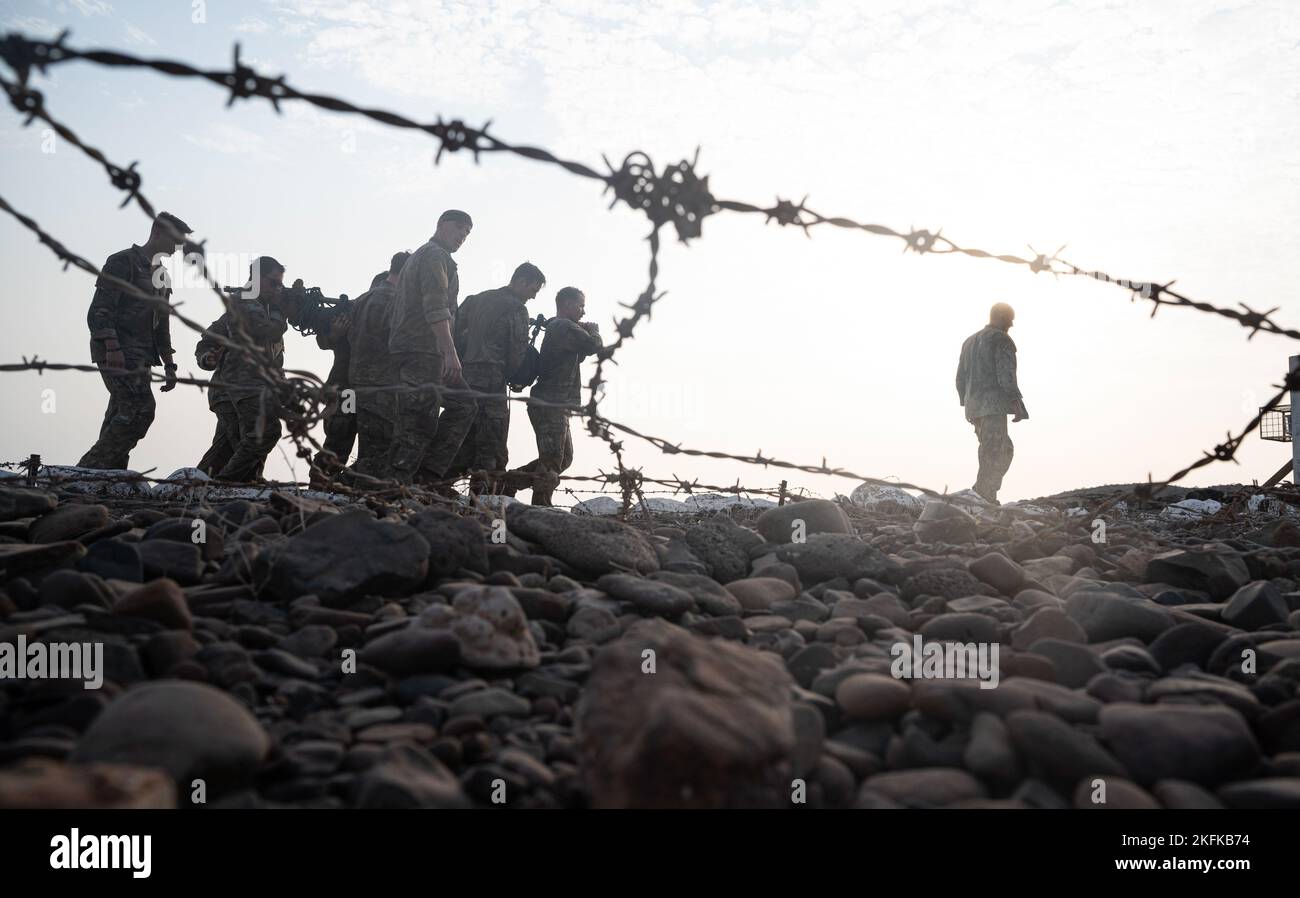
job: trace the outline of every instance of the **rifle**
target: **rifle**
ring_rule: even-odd
[[[281,292],[281,307],[290,326],[305,336],[328,332],[334,320],[338,317],[349,313],[352,302],[346,294],[335,297],[325,296],[319,287],[305,287],[302,279],[298,279],[290,286],[283,286]],[[224,287],[222,291],[231,296],[244,295],[246,287]]]

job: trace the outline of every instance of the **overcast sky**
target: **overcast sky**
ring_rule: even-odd
[[[417,117],[492,121],[495,134],[595,166],[643,149],[661,166],[695,153],[716,196],[762,203],[805,196],[817,210],[895,227],[940,229],[959,244],[1023,256],[1031,246],[1133,280],[1169,281],[1197,300],[1270,309],[1285,326],[1300,327],[1300,6],[1283,2],[770,3],[675,0],[570,3],[490,2],[5,0],[0,25],[45,37],[70,27],[70,43],[227,68],[237,40],[247,62],[298,87]],[[821,463],[956,491],[974,482],[977,445],[952,386],[959,347],[999,300],[1015,306],[1021,384],[1031,418],[1010,428],[1017,449],[1002,499],[1169,475],[1243,425],[1284,373],[1293,342],[1189,310],[1166,308],[1156,318],[1116,286],[1041,274],[993,261],[900,252],[899,242],[861,233],[783,229],[756,216],[721,214],[705,220],[703,238],[683,247],[666,231],[659,286],[668,293],[610,369],[606,414],[689,447]],[[468,209],[477,226],[458,256],[463,296],[504,284],[519,261],[538,263],[550,281],[529,311],[552,313],[555,290],[576,284],[603,333],[645,286],[646,218],[601,196],[600,185],[520,157],[452,155],[434,168],[432,139],[289,103],[279,118],[264,100],[235,103],[210,83],[76,62],[34,80],[53,114],[117,162],[139,161],[146,196],[189,222],[214,255],[274,255],[307,284],[357,296],[394,251],[426,241],[442,208]],[[94,262],[147,237],[148,223],[75,148],[0,112],[0,195]],[[87,362],[90,277],[62,266],[7,216],[0,223],[5,317],[0,358]],[[40,453],[47,462],[74,463],[96,437],[107,395],[94,374],[4,375],[0,461]],[[199,460],[215,422],[196,389],[160,394],[156,423],[131,460],[162,475]],[[627,459],[650,474],[769,487],[783,478],[825,497],[853,489],[854,481],[672,455],[628,438]],[[1187,480],[1191,485],[1265,479],[1287,458],[1289,447],[1251,437],[1235,465],[1209,466]],[[575,424],[576,474],[611,469],[610,453]],[[286,365],[327,372],[330,357],[290,331]],[[536,455],[524,408],[513,406],[511,465]],[[185,313],[206,323],[219,315],[219,300],[201,289],[180,290]],[[181,371],[193,370],[194,334],[172,324]],[[268,476],[290,477],[291,446],[268,463]]]

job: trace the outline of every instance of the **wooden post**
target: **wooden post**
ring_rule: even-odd
[[[779,497],[779,506],[784,506],[786,501],[787,485],[787,480],[782,480],[780,484]]]

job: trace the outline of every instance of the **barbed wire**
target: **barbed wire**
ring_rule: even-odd
[[[907,483],[872,478],[826,464],[798,464],[764,456],[691,449],[611,421],[599,413],[599,404],[606,394],[604,368],[664,295],[657,287],[660,228],[671,223],[681,243],[701,236],[703,219],[723,211],[764,215],[765,221],[801,228],[809,237],[813,227],[829,226],[902,240],[904,252],[958,254],[1023,266],[1033,273],[1086,277],[1128,289],[1131,299],[1152,302],[1152,317],[1165,305],[1185,307],[1233,320],[1250,331],[1249,340],[1262,331],[1300,340],[1300,331],[1279,326],[1271,317],[1278,307],[1261,312],[1239,302],[1240,310],[1196,301],[1172,289],[1173,282],[1135,281],[1080,267],[1059,257],[1064,245],[1050,256],[1032,249],[1027,257],[959,245],[940,230],[898,229],[841,216],[827,216],[807,206],[808,197],[796,202],[778,197],[771,206],[716,198],[696,170],[699,155],[658,170],[645,152],[630,152],[617,168],[604,157],[606,173],[535,147],[511,144],[488,132],[491,122],[478,129],[458,119],[421,123],[395,112],[361,107],[339,97],[302,92],[285,81],[260,74],[243,63],[236,43],[232,68],[203,70],[182,62],[143,58],[112,50],[82,50],[66,46],[66,30],[54,41],[33,40],[15,31],[0,40],[0,55],[19,78],[17,83],[0,79],[11,104],[31,122],[40,119],[102,167],[115,188],[127,193],[122,205],[132,202],[156,221],[154,208],[141,192],[142,177],[134,162],[124,167],[113,162],[49,113],[42,95],[28,85],[33,69],[44,74],[51,65],[79,60],[110,67],[147,68],[172,77],[203,79],[229,91],[228,107],[238,99],[263,98],[279,113],[281,101],[298,101],[339,113],[363,116],[383,125],[426,133],[438,141],[435,165],[444,154],[468,150],[477,162],[482,152],[505,152],[556,166],[585,179],[601,181],[615,195],[610,208],[621,202],[646,214],[652,226],[647,238],[650,254],[647,286],[633,303],[622,305],[630,313],[616,322],[617,338],[602,350],[588,385],[589,401],[577,411],[586,417],[589,432],[606,443],[615,458],[619,483],[626,513],[633,496],[647,512],[642,483],[653,482],[625,464],[617,431],[650,443],[665,453],[715,458],[855,479],[868,484],[917,490],[929,496],[952,499],[946,492]],[[268,385],[282,389],[290,383],[281,411],[300,457],[310,458],[310,447],[322,449],[307,431],[319,421],[333,393],[310,372],[293,372],[297,383],[265,361],[257,345],[242,332],[230,347],[253,354]],[[1206,464],[1233,459],[1243,440],[1286,392],[1285,388],[1243,430],[1159,484],[1144,485],[1149,496]],[[0,207],[31,229],[61,259],[99,277],[108,277],[0,199]],[[100,367],[59,364],[24,358],[21,364],[0,365],[0,371],[43,370],[101,371]],[[195,249],[202,258],[203,243],[189,241],[171,229],[188,251]],[[203,262],[204,281],[226,302]],[[195,330],[205,330],[182,317],[169,302],[168,311]],[[202,379],[177,377],[176,382],[204,386]]]

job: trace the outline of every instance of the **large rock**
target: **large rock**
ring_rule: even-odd
[[[917,520],[913,525],[913,531],[922,542],[939,542],[957,544],[969,542],[974,538],[978,526],[974,517],[956,506],[940,500],[931,500],[926,504]]]
[[[4,522],[43,515],[55,509],[57,501],[53,494],[40,490],[6,486],[0,486],[0,522]]]
[[[594,662],[588,684],[577,711],[577,748],[593,807],[729,807],[788,806],[791,756],[795,741],[790,695],[792,681],[776,655],[718,640],[708,641],[661,620],[638,621],[621,639],[601,649]],[[644,672],[653,659],[654,673]]]
[[[1286,621],[1290,610],[1281,592],[1270,581],[1258,580],[1241,587],[1236,591],[1221,612],[1222,621],[1239,628],[1249,630],[1263,629]]]
[[[106,580],[115,579],[133,582],[142,582],[144,578],[141,556],[136,544],[126,542],[121,539],[99,539],[90,546],[85,556],[77,564],[78,569],[85,572],[96,574]]]
[[[705,567],[708,574],[720,583],[727,583],[747,576],[750,569],[750,550],[764,542],[759,535],[737,524],[724,514],[686,528],[684,539],[691,552]]]
[[[804,583],[814,584],[841,577],[851,582],[860,578],[867,578],[884,582],[896,582],[901,570],[900,566],[878,549],[853,536],[845,534],[816,534],[809,537],[805,543],[782,545],[776,553],[779,560],[793,566]]]
[[[852,527],[843,510],[833,501],[821,499],[811,499],[769,509],[761,514],[755,523],[758,532],[768,543],[777,544],[789,543],[796,532],[796,522],[802,522],[799,532],[806,536],[818,533],[848,534],[852,532]]]
[[[797,594],[795,587],[787,581],[771,577],[757,576],[730,582],[725,587],[740,603],[748,611],[765,611],[771,609],[774,604],[794,599]]]
[[[76,539],[92,531],[108,525],[110,518],[108,510],[104,505],[67,504],[36,519],[31,525],[28,532],[28,540],[33,543],[51,543]]]
[[[143,541],[137,545],[145,577],[151,579],[164,577],[169,578],[184,586],[195,585],[200,581],[203,571],[203,559],[199,547],[191,543],[162,538]]]
[[[523,609],[507,587],[490,585],[468,587],[457,592],[451,605],[435,604],[428,607],[419,616],[419,626],[450,633],[459,642],[461,663],[472,668],[486,670],[507,670],[536,667],[539,663],[539,653]]]
[[[1065,605],[1066,614],[1082,627],[1090,642],[1100,642],[1127,637],[1134,637],[1149,643],[1175,624],[1174,617],[1162,607],[1144,599],[1135,599],[1105,592],[1081,591],[1070,596]]]
[[[1145,784],[1164,779],[1178,779],[1209,785],[1236,778],[1251,771],[1259,763],[1260,751],[1253,734],[1239,713],[1224,707],[1167,704],[1158,706],[1118,703],[1105,706],[1100,713],[1101,735],[1111,750],[1137,782]]]
[[[1019,564],[1000,553],[989,553],[971,562],[968,566],[969,572],[998,591],[1002,595],[1013,597],[1024,587],[1026,579],[1025,571]]]
[[[1216,599],[1226,599],[1250,580],[1249,570],[1243,560],[1226,547],[1220,549],[1176,550],[1162,553],[1152,558],[1146,569],[1146,581],[1167,583],[1173,586],[1209,592]]]
[[[181,681],[161,681],[136,686],[121,694],[96,718],[78,742],[69,760],[75,763],[109,762],[164,769],[172,778],[184,795],[190,792],[192,779],[204,779],[210,796],[247,784],[268,752],[271,742],[259,722],[243,706],[222,692],[204,684]]]
[[[441,509],[428,509],[411,517],[406,523],[418,532],[430,546],[428,579],[430,583],[452,575],[461,568],[485,574],[489,572],[485,534],[481,526],[476,520]]]
[[[924,502],[899,488],[891,486],[862,483],[851,492],[850,502],[854,505],[882,512],[917,512],[923,507]]]
[[[575,515],[563,512],[513,504],[506,510],[506,523],[511,533],[542,546],[547,553],[580,570],[598,574],[631,570],[650,574],[660,566],[652,542],[643,533],[617,521],[599,517]]]
[[[923,595],[938,596],[948,600],[954,600],[969,596],[981,595],[986,591],[984,583],[967,571],[956,568],[934,568],[919,571],[909,576],[903,581],[900,591],[903,598],[911,602]]]
[[[681,573],[673,571],[660,571],[651,575],[652,580],[664,582],[690,593],[698,606],[709,614],[717,616],[739,615],[743,609],[738,599],[724,587],[709,577],[697,574]]]
[[[412,527],[376,520],[363,513],[348,513],[331,517],[308,528],[290,539],[274,553],[271,563],[271,585],[274,592],[285,599],[315,593],[325,605],[341,605],[358,596],[369,594],[392,595],[405,594],[422,583],[426,577],[430,546]]]

